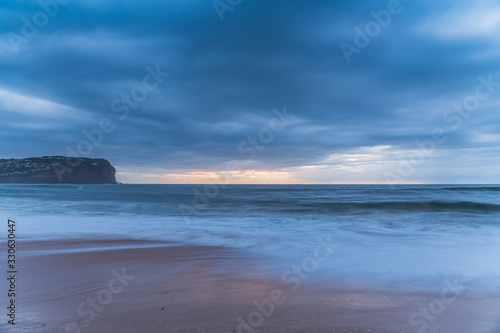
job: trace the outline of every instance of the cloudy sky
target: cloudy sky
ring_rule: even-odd
[[[201,0],[44,0],[40,1],[4,1],[0,6],[0,158],[57,155],[107,158],[117,168],[119,181],[130,183],[210,183],[222,178],[238,183],[500,183],[500,3],[492,0],[389,1]]]

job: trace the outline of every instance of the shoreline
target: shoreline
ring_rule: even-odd
[[[16,331],[21,328],[25,332],[169,332],[252,332],[292,332],[296,333],[315,332],[369,332],[373,333],[416,332],[426,326],[430,332],[493,332],[500,301],[487,298],[480,299],[462,295],[445,294],[446,300],[439,293],[393,292],[376,290],[327,288],[315,286],[313,277],[295,289],[286,284],[268,279],[258,270],[263,260],[256,255],[219,247],[185,245],[166,242],[155,242],[132,240],[80,240],[66,241],[35,241],[22,243],[20,249],[19,290],[23,290],[20,296]],[[4,325],[7,332],[15,332],[8,327]],[[442,310],[438,307],[442,304],[446,307]],[[60,253],[50,252],[56,248]]]

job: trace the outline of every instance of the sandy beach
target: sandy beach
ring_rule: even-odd
[[[74,240],[70,241],[37,241],[25,242],[20,245],[19,294],[17,326],[5,325],[7,332],[206,332],[220,333],[243,332],[349,333],[354,332],[389,333],[396,332],[494,332],[494,326],[500,303],[490,297],[479,298],[457,293],[456,298],[451,289],[447,294],[390,292],[378,290],[347,290],[335,287],[334,278],[330,288],[316,286],[312,278],[296,288],[279,280],[283,271],[276,270],[277,280],[265,278],[271,272],[259,273],[263,258],[221,247],[189,246],[172,243],[129,240]]]
[[[0,6],[0,203],[0,309],[0,333],[500,333],[500,0],[399,1],[293,0],[256,1],[246,0],[167,1],[127,0],[4,0]]]

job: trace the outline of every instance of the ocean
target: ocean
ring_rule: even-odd
[[[334,253],[323,262],[308,282],[315,284],[335,284],[351,288],[375,288],[429,290],[440,290],[445,282],[459,279],[469,290],[484,295],[500,295],[500,186],[466,185],[236,185],[208,188],[203,185],[0,185],[0,207],[6,223],[8,218],[16,219],[18,248],[22,249],[22,241],[61,239],[140,239],[225,247],[264,258],[265,264],[275,268],[268,270],[270,277],[278,270],[311,256],[318,244],[327,240],[336,247]],[[2,228],[2,244],[7,238],[6,228]]]

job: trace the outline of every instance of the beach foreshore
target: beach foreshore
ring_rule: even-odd
[[[269,271],[262,275],[259,269],[262,258],[242,251],[220,247],[198,246],[137,240],[79,240],[60,241],[27,241],[19,245],[19,265],[17,313],[15,326],[7,324],[6,320],[2,320],[3,331],[10,332],[187,332],[211,332],[218,333],[241,332],[341,333],[358,332],[384,333],[401,332],[449,332],[457,333],[494,332],[496,320],[500,313],[500,301],[490,297],[472,297],[451,286],[449,290],[439,293],[410,292],[336,288],[333,280],[331,287],[317,286],[312,278],[301,284],[285,283],[281,281],[282,271],[276,270],[277,279],[268,279]]]

